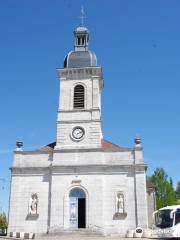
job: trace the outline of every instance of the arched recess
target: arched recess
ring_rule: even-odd
[[[86,228],[86,195],[83,189],[82,188],[76,187],[72,189],[71,190],[69,193],[69,201],[70,221],[70,227],[75,228]]]
[[[78,185],[70,188],[68,193],[66,196],[68,199],[68,205],[66,205],[68,208],[68,226],[71,228],[77,229],[78,228],[87,228],[88,226],[88,194],[86,190],[86,189],[79,185]]]

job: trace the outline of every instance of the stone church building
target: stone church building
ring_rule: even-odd
[[[31,151],[26,151],[22,150],[22,143],[18,141],[14,157],[13,165],[11,169],[12,177],[10,197],[9,218],[9,232],[22,232],[45,233],[66,231],[70,230],[85,229],[106,234],[114,234],[125,235],[128,229],[134,229],[138,226],[146,229],[148,225],[148,213],[146,183],[146,170],[147,166],[144,161],[140,138],[135,138],[135,143],[133,147],[129,148],[119,146],[108,141],[103,138],[101,118],[101,91],[103,87],[102,67],[97,64],[96,54],[88,49],[89,33],[87,27],[81,26],[74,31],[74,51],[69,52],[65,58],[63,67],[58,69],[58,74],[60,82],[60,94],[57,118],[57,131],[56,142],[47,145],[39,149]]]

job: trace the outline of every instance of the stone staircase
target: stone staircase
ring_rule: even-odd
[[[105,237],[100,233],[96,232],[92,230],[86,229],[78,229],[76,230],[67,230],[51,232],[49,234],[37,235],[36,234],[36,239],[40,240],[41,239],[50,239],[54,240],[59,239],[63,240],[64,239],[68,240],[69,239],[79,239],[77,240],[86,239],[102,239]]]

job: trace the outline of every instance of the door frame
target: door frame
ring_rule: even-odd
[[[87,190],[84,186],[80,185],[74,185],[68,188],[64,197],[63,205],[63,225],[65,229],[69,229],[70,227],[72,230],[70,223],[70,199],[69,195],[71,191],[75,188],[78,188],[85,192],[85,197],[85,220],[86,222],[85,229],[88,228],[89,228],[89,195]],[[75,228],[73,229],[79,229],[77,228],[79,227]]]

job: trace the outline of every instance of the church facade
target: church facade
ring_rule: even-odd
[[[60,94],[57,121],[57,133],[56,142],[50,144],[34,151],[26,151],[22,150],[22,143],[18,141],[11,170],[12,175],[9,214],[9,232],[22,232],[45,233],[82,229],[86,229],[105,234],[114,234],[125,235],[128,230],[138,227],[147,228],[148,224],[148,215],[146,185],[146,170],[147,166],[144,161],[140,138],[135,138],[135,145],[131,148],[125,148],[112,143],[104,139],[101,123],[101,91],[103,87],[102,68],[97,65],[97,59],[95,54],[88,49],[89,33],[87,27],[81,26],[74,31],[74,51],[69,52],[65,58],[63,68],[58,69],[58,74],[60,81]]]

